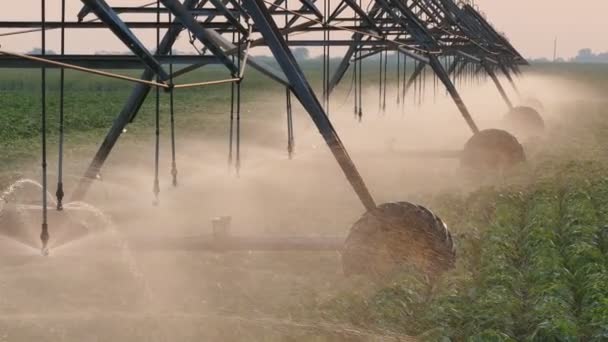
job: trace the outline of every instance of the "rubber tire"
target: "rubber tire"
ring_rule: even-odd
[[[538,136],[544,132],[545,128],[545,123],[542,117],[536,109],[528,106],[518,106],[510,110],[504,117],[505,126],[510,131],[523,137]]]
[[[478,170],[486,170],[507,169],[517,164],[527,161],[523,147],[513,135],[503,130],[495,129],[488,129],[480,131],[471,137],[465,145],[461,155],[461,165],[466,168]]]
[[[432,277],[454,267],[456,255],[452,236],[443,221],[429,210],[421,206],[406,202],[382,204],[372,211],[365,213],[352,227],[342,251],[342,261],[344,274],[348,276],[353,275],[384,276],[400,268],[412,267]]]

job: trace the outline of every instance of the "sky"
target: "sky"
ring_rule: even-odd
[[[608,0],[578,0],[574,1],[560,0],[475,0],[475,2],[498,30],[505,33],[512,43],[527,57],[548,57],[552,58],[554,41],[557,36],[558,43],[558,56],[564,58],[574,57],[580,48],[590,48],[596,52],[608,52],[608,24],[606,20],[606,13],[608,13]]]
[[[499,31],[504,32],[517,49],[527,58],[552,58],[554,41],[557,37],[558,45],[558,56],[567,59],[576,55],[580,48],[590,48],[596,52],[608,52],[608,26],[604,18],[608,10],[608,0],[579,0],[575,1],[557,0],[474,0],[475,4],[486,14],[489,20]],[[103,50],[108,51],[125,51],[124,46],[111,33],[98,30],[74,30],[67,33],[69,53],[85,53]],[[40,1],[36,0],[8,1],[0,13],[0,21],[23,20],[38,20],[40,15]],[[5,49],[13,51],[27,51],[40,46],[40,33],[11,37],[0,37],[0,44]],[[47,0],[48,20],[59,20],[61,0]],[[68,20],[74,20],[81,5],[80,0],[68,0]],[[116,6],[139,5],[150,2],[146,0],[108,0],[109,4]],[[58,31],[48,33],[49,48],[58,50],[59,44]],[[143,41],[150,46],[154,46],[154,33],[149,31],[143,34]],[[189,45],[185,38],[176,46],[180,50],[189,50]],[[337,4],[339,0],[331,0],[332,6]],[[132,17],[128,20],[136,20],[143,17]]]

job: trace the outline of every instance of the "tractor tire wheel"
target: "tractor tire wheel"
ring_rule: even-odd
[[[541,135],[545,129],[545,123],[542,117],[536,109],[526,106],[518,106],[510,110],[505,116],[503,120],[508,130],[524,138],[532,137]]]
[[[345,275],[354,275],[383,276],[404,267],[411,267],[431,277],[439,274],[453,267],[455,263],[456,254],[451,234],[441,219],[424,207],[406,202],[382,204],[375,209],[366,213],[353,226],[342,250],[342,262]]]
[[[461,166],[469,169],[480,170],[507,169],[519,163],[525,162],[526,158],[523,147],[514,136],[504,130],[494,129],[489,129],[480,131],[471,137],[465,145],[461,155]]]

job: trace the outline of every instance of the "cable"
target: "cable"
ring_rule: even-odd
[[[59,118],[59,140],[58,163],[58,177],[56,194],[57,202],[56,208],[59,212],[63,210],[63,199],[65,195],[63,187],[63,167],[64,145],[64,104],[65,72],[65,68],[60,68],[60,89]],[[65,54],[65,29],[66,7],[65,0],[61,0],[61,31],[60,35],[61,45],[60,52],[63,57]]]
[[[291,93],[289,89],[290,88],[286,88],[286,97],[287,117],[287,121],[288,143],[287,147],[289,160],[293,158],[293,154],[295,149],[293,127],[293,119],[292,106]]]
[[[435,73],[432,74],[433,80],[433,103],[436,103],[437,93],[437,77]],[[445,67],[444,65],[444,71],[445,69],[446,71]]]
[[[358,84],[359,93],[358,100],[358,114],[359,122],[362,122],[363,111],[362,108],[363,104],[362,99],[362,71],[363,67],[362,60],[362,56],[361,45],[357,46],[358,57],[357,62],[359,64],[358,71],[358,80],[357,78]],[[360,17],[358,23],[359,27],[362,25],[363,19],[361,18]],[[362,0],[359,0],[359,7],[363,6],[362,5]],[[361,42],[362,37],[357,41]]]
[[[358,107],[359,103],[358,96],[358,66],[359,64],[357,59],[358,53],[358,44],[355,48],[354,57],[354,68],[353,72],[354,90],[354,115],[355,119],[358,118]]]
[[[324,43],[322,49],[322,88],[323,106],[326,112],[327,108],[326,99],[327,87],[326,89],[327,81],[327,55],[326,57],[327,51],[327,41],[328,43],[327,36],[327,0],[323,0],[323,19],[321,24],[323,29],[323,35]]]
[[[295,147],[294,145],[293,120],[292,106],[291,97],[291,92],[288,86],[285,88],[286,94],[287,130],[287,144],[288,158],[292,160]],[[288,12],[285,12],[285,27],[287,27],[289,20],[288,16]],[[285,40],[288,44],[289,40],[289,31],[285,35]],[[284,7],[288,8],[288,2],[286,2]]]
[[[419,83],[419,76],[415,76],[414,74],[418,68],[419,64],[419,62],[415,60],[414,69],[411,76],[409,77],[414,77],[413,80],[413,88],[414,90],[412,98],[412,102],[414,106],[416,106],[418,101]]]
[[[382,112],[385,113],[386,109],[386,104],[387,84],[387,77],[388,57],[388,49],[385,48],[384,68],[384,80],[383,87]]]
[[[358,52],[359,56],[358,61],[357,61],[359,65],[358,70],[358,87],[359,91],[358,102],[358,112],[359,122],[363,121],[362,120],[363,112],[363,104],[362,97],[363,99],[362,88],[362,79],[363,75],[362,70],[363,70],[362,57],[361,59],[362,53],[359,46],[358,48]]]
[[[48,229],[47,184],[47,158],[46,115],[46,68],[44,65],[41,70],[41,120],[42,154],[42,225],[41,229],[42,255],[48,255],[48,242],[50,238]],[[42,23],[41,38],[41,47],[43,57],[46,53],[46,0],[41,0],[41,19]]]
[[[0,50],[0,54],[12,56],[17,57],[28,60],[39,62],[43,64],[56,66],[88,73],[111,78],[118,79],[151,86],[165,88],[169,88],[168,84],[151,81],[148,81],[128,76],[87,68],[72,64],[64,63],[44,58],[19,53]]]
[[[407,67],[408,69],[407,60],[407,55],[404,54],[403,70],[402,89],[402,116],[406,115],[405,114],[406,104],[407,79]]]
[[[235,166],[236,172],[237,177],[240,176],[241,160],[241,151],[240,147],[241,141],[241,122],[240,124],[241,116],[241,83],[242,79],[239,79],[236,84],[236,162]],[[237,35],[239,44],[238,43],[237,56],[237,69],[240,70],[241,68],[241,32],[239,31]],[[241,23],[241,17],[239,14],[238,18],[238,22]]]
[[[175,124],[174,101],[174,88],[173,86],[169,89],[170,103],[170,118],[171,140],[171,146],[172,160],[171,167],[172,183],[173,187],[177,187],[178,183],[177,177],[178,173],[176,161],[176,147]],[[169,65],[170,79],[170,84],[173,85],[173,65],[172,60]],[[169,12],[168,17],[169,24],[173,21],[171,12]],[[169,50],[169,54],[172,58],[173,54],[173,45]]]
[[[236,84],[232,82],[231,86],[230,105],[230,113],[229,136],[229,145],[228,164],[229,170],[232,166],[233,162],[233,153],[234,131],[235,97],[235,90]],[[232,33],[232,44],[241,44],[235,41],[235,30]],[[234,64],[236,58],[232,54],[232,63]],[[240,55],[238,58],[240,59]]]
[[[155,148],[154,171],[154,181],[153,188],[154,200],[153,204],[158,206],[159,202],[159,195],[160,191],[159,178],[159,170],[160,148],[160,90],[157,86],[155,96],[156,94],[155,103]],[[157,0],[157,11],[156,46],[158,52],[160,49],[160,0]],[[159,75],[157,75],[157,82],[159,82]]]
[[[396,51],[397,57],[397,94],[396,103],[399,104],[400,104],[400,75],[401,77],[400,61],[401,57],[399,56],[401,55],[399,51]]]
[[[379,66],[379,70],[378,74],[379,76],[378,81],[379,79],[378,90],[379,93],[378,98],[378,113],[379,115],[382,111],[382,99],[383,71],[383,57],[384,55],[381,51],[380,53]]]
[[[424,67],[421,81],[419,83],[419,87],[420,87],[418,95],[419,95],[418,102],[418,104],[419,108],[422,104],[426,95],[426,90],[427,72],[427,68],[425,68]]]
[[[330,6],[330,0],[324,0],[324,15],[323,13],[324,23],[323,25],[324,29],[324,41],[327,43],[323,45],[323,54],[324,62],[323,60],[324,72],[324,82],[323,86],[324,90],[323,94],[326,114],[329,115],[329,98],[330,66],[330,45],[326,42],[330,42],[329,18]]]

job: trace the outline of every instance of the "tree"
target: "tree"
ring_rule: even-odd
[[[608,52],[600,53],[596,54],[589,48],[586,48],[579,50],[578,55],[571,60],[579,63],[608,63]]]
[[[26,54],[35,55],[41,55],[42,53],[42,49],[38,48],[35,48],[33,49]],[[57,54],[56,52],[50,49],[46,49],[46,54],[50,55],[54,55]]]
[[[309,52],[307,48],[303,47],[300,47],[293,49],[292,52],[294,56],[297,60],[304,60],[309,59]]]

